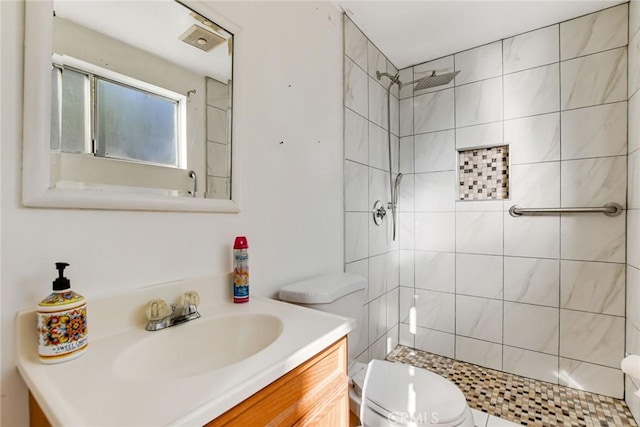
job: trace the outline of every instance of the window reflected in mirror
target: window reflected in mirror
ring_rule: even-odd
[[[55,0],[52,69],[51,118],[51,185],[55,188],[82,188],[147,190],[166,195],[192,197],[201,197],[231,199],[231,175],[232,71],[233,35],[207,18],[175,1],[145,2],[115,2]]]

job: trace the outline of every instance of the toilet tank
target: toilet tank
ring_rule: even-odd
[[[284,286],[279,293],[279,298],[284,301],[314,309],[356,319],[356,327],[348,334],[348,356],[350,362],[366,348],[366,333],[361,333],[363,325],[366,325],[363,318],[363,306],[365,299],[366,280],[360,276],[348,273],[339,273],[319,276]]]

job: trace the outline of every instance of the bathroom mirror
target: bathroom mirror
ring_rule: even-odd
[[[238,189],[234,150],[235,121],[233,117],[234,70],[238,61],[233,54],[240,42],[238,27],[205,4],[195,1],[154,0],[121,2],[86,0],[26,1],[23,172],[23,202],[25,206],[43,207],[150,210],[238,212]]]

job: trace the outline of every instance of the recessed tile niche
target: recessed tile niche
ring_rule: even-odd
[[[507,199],[509,195],[509,145],[477,148],[458,151],[459,191],[459,200],[488,200]]]

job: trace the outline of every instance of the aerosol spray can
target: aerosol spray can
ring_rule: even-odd
[[[249,301],[249,277],[248,254],[248,243],[245,236],[239,236],[235,238],[234,247],[234,270],[233,297],[234,303],[244,303]]]

